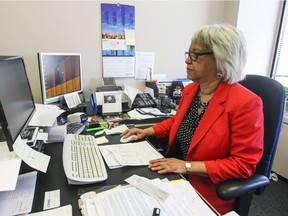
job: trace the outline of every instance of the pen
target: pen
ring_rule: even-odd
[[[160,209],[158,208],[154,208],[152,216],[160,216]]]
[[[107,127],[97,127],[95,128],[90,128],[86,129],[86,132],[96,131],[103,130]]]

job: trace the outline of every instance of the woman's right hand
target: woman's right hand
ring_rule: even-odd
[[[123,132],[120,136],[122,136],[126,138],[127,137],[132,136],[130,135],[135,135],[134,139],[133,137],[134,141],[139,140],[144,138],[149,134],[147,134],[145,129],[133,128],[131,129],[129,129]]]

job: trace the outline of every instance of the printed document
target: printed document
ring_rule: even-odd
[[[118,145],[120,144],[111,145],[99,146],[99,149],[106,162],[110,169],[117,168],[124,166],[139,166],[148,165],[150,160],[159,158],[163,158],[163,156],[153,147],[146,141],[139,141],[141,142],[136,142],[124,144]]]
[[[20,175],[19,175],[17,183],[16,189],[13,191],[0,192],[0,211],[1,215],[15,215],[27,213],[31,212],[33,201],[35,189],[37,174],[36,170],[32,172],[28,173],[27,173]]]
[[[8,150],[7,143],[5,142],[0,142],[0,177],[1,175],[0,182],[0,191],[6,191],[13,190],[15,189],[22,160],[17,156],[15,152],[11,152]],[[9,169],[6,168],[9,167]]]
[[[188,181],[169,182],[158,179],[151,180],[147,179],[145,181],[148,187],[140,189],[131,185],[116,187],[110,190],[95,194],[90,194],[83,199],[83,194],[80,200],[84,202],[83,211],[88,216],[116,216],[120,215],[124,216],[145,215],[152,215],[154,208],[159,208],[162,216],[214,216],[216,215],[206,204],[200,197]],[[163,189],[165,189],[166,193],[164,201],[161,197],[153,196]],[[144,178],[134,175],[127,180],[135,183],[140,178]],[[154,185],[151,189],[150,185]],[[154,189],[153,193],[150,192]]]
[[[28,125],[31,126],[49,127],[53,126],[54,123],[58,116],[64,112],[66,111],[64,110],[60,110],[59,107],[55,106],[56,105],[51,105],[35,104],[36,106],[36,110],[33,116]]]
[[[21,159],[31,167],[38,170],[43,172],[46,173],[47,168],[49,164],[50,158],[50,156],[48,156],[42,153],[35,150],[30,147],[22,140],[20,136],[19,135],[13,145],[14,151]]]
[[[72,216],[72,206],[70,205],[65,205],[67,206],[63,206],[58,208],[53,209],[40,212],[28,214],[28,216]]]

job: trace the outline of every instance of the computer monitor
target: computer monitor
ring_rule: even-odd
[[[40,72],[41,87],[43,104],[49,104],[59,102],[62,100],[64,95],[72,92],[78,93],[83,91],[82,80],[82,75],[81,54],[77,53],[38,53],[39,72]]]
[[[0,130],[2,130],[0,134],[4,134],[6,141],[8,145],[9,151],[13,151],[13,144],[22,131],[25,130],[32,116],[35,111],[35,106],[34,101],[26,71],[25,69],[24,60],[22,57],[9,57],[1,58],[0,56],[0,122],[1,126]]]

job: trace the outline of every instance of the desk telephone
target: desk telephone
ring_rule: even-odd
[[[152,107],[156,107],[157,105],[157,104],[150,94],[148,93],[140,93],[138,94],[137,94],[132,104],[132,108],[137,108]]]

